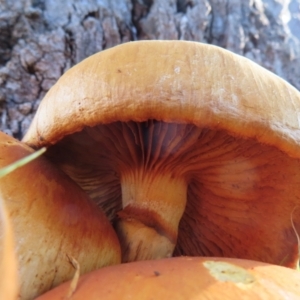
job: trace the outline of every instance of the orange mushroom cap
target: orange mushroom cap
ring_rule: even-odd
[[[252,299],[286,299],[295,300],[300,298],[300,273],[295,270],[254,261],[236,259],[193,257],[172,258],[152,261],[133,262],[116,266],[106,267],[100,270],[92,272],[81,277],[71,298],[73,300],[94,300],[98,299],[109,300],[148,300],[153,299],[196,300],[229,300]],[[41,296],[36,300],[63,300],[68,293],[71,286],[69,281]]]
[[[300,128],[299,124],[300,106],[300,93],[285,81],[249,60],[217,47],[193,42],[177,41],[143,41],[124,44],[93,55],[66,72],[50,90],[44,98],[23,141],[36,148],[43,146],[49,147],[47,156],[84,189],[115,223],[115,227],[120,238],[124,261],[159,258],[175,255],[201,255],[246,258],[295,267],[298,261],[297,233],[300,229],[300,212],[296,209],[300,199]]]
[[[54,166],[44,157],[40,157],[0,179],[0,194],[3,199],[12,223],[15,241],[15,249],[18,262],[18,271],[20,286],[19,299],[31,299],[67,280],[74,276],[75,270],[70,260],[78,261],[82,274],[104,266],[120,263],[121,257],[120,246],[116,234],[102,211],[96,207],[83,191],[62,172]],[[0,168],[8,165],[34,152],[28,146],[0,132]]]
[[[12,225],[7,212],[4,201],[0,191],[0,272],[1,276],[0,285],[0,299],[11,300],[16,300],[18,295],[19,285],[17,271],[17,261],[15,253],[14,241]]]

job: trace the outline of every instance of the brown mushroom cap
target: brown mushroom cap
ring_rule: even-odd
[[[42,293],[73,277],[75,273],[75,269],[70,261],[73,257],[78,263],[82,274],[101,267],[119,263],[121,259],[120,246],[116,234],[102,211],[98,209],[82,190],[64,174],[43,157],[39,158],[0,179],[0,193],[4,200],[13,225],[16,251],[19,267],[20,291],[19,295],[20,299],[32,299]],[[31,154],[33,150],[26,145],[0,132],[0,168]]]
[[[187,300],[210,300],[271,299],[300,299],[300,273],[295,270],[254,261],[236,259],[191,257],[181,257],[150,261],[133,262],[116,266],[106,267],[82,276],[71,298],[73,300],[120,300],[139,300],[162,299]],[[63,300],[68,293],[70,288],[70,281],[39,297],[37,300]]]
[[[116,219],[116,229],[122,244],[124,261],[166,257],[172,255],[175,246],[175,255],[199,255],[235,257],[252,259],[295,267],[298,260],[298,252],[296,231],[300,231],[300,213],[296,210],[300,196],[300,128],[299,124],[300,108],[300,93],[283,80],[249,60],[217,47],[193,42],[175,41],[144,41],[124,44],[91,56],[64,74],[43,100],[23,141],[36,148],[45,145],[49,147],[48,157],[59,166],[89,194],[111,219]]]

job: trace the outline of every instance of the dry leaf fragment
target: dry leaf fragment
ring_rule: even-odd
[[[78,262],[74,257],[70,256],[67,253],[67,256],[70,262],[73,266],[75,268],[75,272],[73,278],[70,283],[70,287],[67,295],[65,299],[70,299],[71,297],[74,293],[77,287],[79,278],[80,276],[80,266]]]

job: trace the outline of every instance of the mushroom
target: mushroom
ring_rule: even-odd
[[[121,251],[118,239],[111,225],[104,214],[73,181],[44,157],[40,157],[0,179],[0,194],[3,199],[12,223],[13,228],[20,286],[19,299],[32,299],[63,282],[72,278],[75,273],[74,262],[78,262],[81,274],[105,266],[120,263],[121,259]],[[33,150],[26,145],[0,132],[0,168],[31,154]]]
[[[142,261],[106,267],[82,276],[79,280],[77,287],[72,295],[72,300],[96,300],[100,299],[107,300],[139,300],[162,299],[187,300],[195,299],[200,300],[204,299],[225,300],[256,299],[300,299],[300,273],[296,270],[292,270],[284,267],[253,261],[237,259],[194,257],[177,257],[151,261]],[[67,282],[41,296],[36,300],[57,300],[64,299],[69,292],[71,282]]]
[[[0,299],[11,300],[16,300],[18,293],[18,283],[17,266],[16,257],[14,251],[14,247],[13,232],[5,204],[0,193],[0,272],[1,276],[0,285]]]
[[[48,146],[47,157],[81,186],[114,223],[121,245],[124,262],[167,257],[178,255],[236,257],[295,267],[298,262],[297,233],[300,229],[300,215],[297,207],[300,197],[300,128],[299,124],[300,108],[300,93],[285,81],[247,59],[215,46],[183,41],[141,41],[124,44],[96,54],[86,59],[66,72],[45,96],[23,141],[35,148]]]

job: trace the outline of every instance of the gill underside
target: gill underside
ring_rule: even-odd
[[[197,255],[237,257],[255,259],[276,263],[288,254],[290,262],[296,254],[287,250],[296,245],[297,241],[290,222],[290,215],[298,201],[300,194],[297,187],[300,182],[298,173],[299,161],[293,160],[274,147],[259,144],[256,140],[244,139],[230,135],[226,132],[197,127],[193,125],[170,123],[151,120],[145,122],[119,122],[87,128],[79,133],[72,134],[50,150],[48,155],[72,178],[76,181],[105,212],[111,220],[131,202],[122,195],[123,182],[132,181],[131,177],[138,178],[142,185],[143,181],[150,181],[160,176],[174,181],[186,186],[186,198],[179,222],[179,231],[175,251],[175,255]],[[68,152],[64,157],[55,158],[56,152]],[[153,212],[160,216],[160,211]],[[276,252],[273,245],[277,245]],[[300,230],[298,222],[296,226]]]

